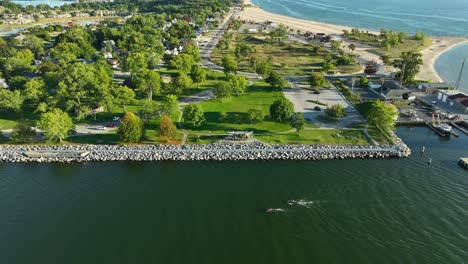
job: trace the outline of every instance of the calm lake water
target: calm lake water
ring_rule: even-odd
[[[468,93],[468,43],[463,45],[457,46],[441,55],[437,61],[435,67],[437,71],[444,80],[448,80],[454,87],[455,85],[460,73],[462,62],[465,57],[466,61],[465,66],[462,74],[462,78],[460,84],[460,89],[467,93]]]
[[[0,164],[0,263],[280,263],[464,263],[468,258],[468,224],[468,173],[456,165],[459,156],[468,156],[468,136],[446,140],[439,138],[426,128],[400,128],[398,132],[415,150],[415,154],[406,159],[285,162],[200,162],[45,164]],[[308,207],[301,206],[287,207],[287,199],[302,199],[312,202]],[[288,208],[285,213],[267,214],[260,211],[270,207]],[[417,150],[426,145],[426,152],[423,156]],[[433,160],[432,166],[425,164],[430,156]]]
[[[255,4],[268,11],[288,16],[356,27],[377,30],[383,28],[414,33],[420,31],[430,35],[439,36],[468,36],[468,1],[462,0],[447,0],[443,1],[437,0],[359,0],[251,0]],[[437,62],[437,70],[442,79],[450,83],[456,83],[461,63],[460,58],[464,57],[468,58],[468,45],[467,45],[441,57]],[[468,68],[463,75],[463,89],[468,93]]]

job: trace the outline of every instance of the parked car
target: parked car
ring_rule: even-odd
[[[73,129],[69,130],[68,133],[69,135],[73,135],[77,134],[77,131]]]
[[[319,111],[323,110],[318,106],[316,106],[315,105],[314,110]]]
[[[114,124],[109,124],[105,126],[108,128],[116,128],[116,125]]]
[[[104,130],[108,129],[104,126],[99,126],[95,128],[98,130]]]
[[[356,112],[356,109],[355,108],[351,106],[347,106],[345,109],[346,112],[348,113],[352,113]]]
[[[320,94],[320,91],[316,90],[312,93],[315,94]]]
[[[113,121],[117,121],[120,120],[120,117],[115,117],[114,116]]]

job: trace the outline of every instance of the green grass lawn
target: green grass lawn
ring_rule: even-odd
[[[313,45],[294,42],[290,42],[271,44],[265,40],[268,35],[260,34],[246,34],[234,33],[233,40],[230,49],[226,50],[218,48],[215,49],[212,55],[212,61],[221,66],[221,58],[227,54],[233,54],[237,41],[244,42],[254,48],[255,52],[251,54],[259,61],[265,61],[270,57],[272,60],[274,69],[283,75],[309,75],[314,71],[321,70],[324,62],[324,58],[329,52],[323,51],[319,54],[314,54],[313,49]],[[337,72],[350,73],[359,71],[361,67],[358,65],[350,65],[346,66],[338,66],[336,69]],[[246,57],[245,60],[240,61],[238,65],[240,71],[253,72]]]
[[[422,40],[418,40],[413,36],[411,36],[406,39],[404,43],[402,43],[397,46],[390,48],[389,50],[379,47],[377,49],[373,50],[374,53],[380,56],[385,55],[389,56],[390,59],[394,59],[399,58],[402,52],[405,52],[413,50],[420,51],[432,45],[432,40],[428,38],[424,41]]]
[[[79,136],[68,138],[66,141],[71,144],[120,144],[120,141],[118,136],[115,131],[111,133],[101,134],[95,134]]]
[[[270,86],[263,82],[256,82],[254,85],[250,86],[245,94],[238,96],[233,96],[222,101],[214,99],[200,103],[205,113],[206,122],[200,127],[191,130],[199,132],[203,131],[218,132],[225,133],[231,130],[253,131],[257,133],[276,132],[281,132],[291,130],[291,125],[266,120],[257,124],[250,124],[247,119],[247,111],[252,108],[260,109],[266,117],[269,113],[269,107],[275,100],[283,96],[282,91],[273,90]],[[220,112],[228,113],[226,120],[220,120]]]
[[[198,136],[195,134],[190,134],[187,139],[187,144],[209,144],[214,143],[221,140],[225,139],[227,137],[224,135],[209,135],[211,136],[204,135]]]
[[[12,120],[4,119],[0,119],[0,129],[9,129],[13,128],[16,124],[16,121]]]
[[[371,144],[363,133],[359,130],[347,130],[325,129],[319,129],[317,130],[305,130],[298,133],[297,132],[285,134],[278,134],[264,135],[254,136],[258,139],[267,143],[278,144],[307,144],[330,145],[358,145]]]

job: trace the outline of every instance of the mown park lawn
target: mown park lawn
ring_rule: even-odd
[[[262,122],[255,124],[251,124],[247,119],[247,114],[248,110],[253,108],[261,110],[265,116],[269,116],[269,107],[278,98],[283,97],[283,93],[277,90],[273,90],[270,86],[263,82],[257,82],[250,86],[245,94],[238,96],[233,96],[225,100],[213,99],[200,103],[205,113],[206,122],[200,128],[193,128],[191,129],[198,132],[219,133],[225,133],[230,130],[243,131],[253,131],[256,133],[279,132],[287,131],[291,129],[291,125],[277,122],[266,119]],[[222,112],[227,113],[227,117],[224,121],[219,117]]]
[[[234,54],[234,50],[237,42],[244,42],[254,48],[255,51],[251,54],[259,61],[265,61],[271,57],[274,70],[283,75],[287,75],[291,76],[298,75],[308,75],[315,71],[321,71],[324,61],[324,56],[330,53],[325,50],[318,54],[314,54],[312,44],[306,44],[295,42],[290,42],[271,44],[266,41],[267,35],[259,34],[246,34],[234,33],[233,39],[229,49],[225,50],[218,47],[214,51],[212,55],[212,61],[221,66],[221,58],[227,54]],[[346,66],[337,66],[336,72],[349,73],[360,71],[360,65],[350,65]],[[253,70],[249,65],[246,57],[245,60],[240,61],[238,65],[240,71],[252,72]]]

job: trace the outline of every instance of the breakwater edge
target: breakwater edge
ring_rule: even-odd
[[[315,160],[338,159],[367,158],[399,158],[408,157],[411,153],[410,148],[400,140],[393,145],[370,145],[348,146],[320,145],[271,145],[256,141],[239,143],[222,141],[218,143],[203,145],[73,145],[51,146],[41,145],[33,146],[11,145],[0,146],[0,162],[90,162],[113,161],[222,161],[245,160]]]

